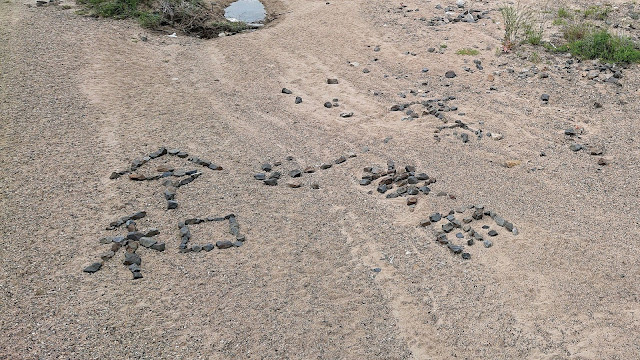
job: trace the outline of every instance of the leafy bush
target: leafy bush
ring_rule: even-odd
[[[627,63],[636,62],[640,62],[640,51],[630,38],[612,35],[607,30],[600,30],[602,31],[592,32],[582,39],[574,41],[568,44],[568,48],[573,56],[589,59],[600,59],[605,61],[618,63],[623,62]]]

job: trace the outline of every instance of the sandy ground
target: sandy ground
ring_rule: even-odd
[[[502,35],[500,25],[487,18],[477,23],[429,26],[419,19],[443,15],[433,1],[406,1],[407,9],[420,8],[420,12],[400,12],[398,1],[287,1],[267,3],[276,20],[260,31],[206,41],[146,32],[132,22],[82,18],[58,7],[27,7],[23,1],[0,2],[0,164],[2,171],[0,227],[0,359],[259,359],[632,359],[640,352],[640,252],[639,247],[640,82],[637,65],[623,71],[622,86],[591,81],[580,76],[582,63],[571,74],[562,69],[566,57],[545,57],[539,68],[548,67],[549,78],[516,76],[533,64],[514,55],[496,56]],[[203,176],[178,192],[179,209],[167,211],[160,183],[109,179],[109,175],[162,146],[181,149],[225,167],[223,171],[202,170]],[[499,231],[490,249],[478,244],[464,248],[473,256],[465,261],[434,241],[433,229],[417,226],[429,214],[480,203],[516,224],[520,235],[509,234],[486,218],[473,226],[488,224]],[[149,216],[137,222],[139,228],[159,227],[167,251],[140,250],[144,279],[134,281],[122,262],[122,250],[93,275],[81,272],[110,247],[97,240],[122,233],[104,230],[110,221],[145,209]],[[243,247],[204,253],[178,253],[177,223],[185,218],[222,215],[234,213],[247,240]],[[410,164],[438,179],[430,195],[421,197],[412,211],[403,198],[389,199],[358,184],[365,166],[385,166],[389,158],[399,166]],[[393,104],[423,99],[408,90],[429,91],[426,99],[455,95],[459,110],[450,117],[505,137],[498,141],[485,137],[464,143],[449,129],[433,134],[442,121],[430,115],[402,122],[403,113],[388,111]],[[345,163],[302,177],[302,188],[269,187],[252,178],[264,162],[282,161],[281,171],[332,161],[352,150],[358,155]],[[584,129],[580,143],[602,146],[611,164],[601,167],[587,151],[572,152],[563,130],[577,125]],[[228,238],[225,226],[204,224],[192,229],[194,244]],[[150,175],[157,164],[190,167],[168,155],[141,169]],[[472,2],[499,22],[496,3]],[[481,53],[473,58],[456,55],[455,50],[475,46]],[[482,60],[484,71],[464,72],[474,58]],[[339,98],[339,108],[325,109],[322,103]],[[505,160],[521,160],[521,166],[503,167]],[[548,105],[539,101],[542,92],[551,95]],[[443,76],[450,69],[459,75],[451,80]],[[338,85],[327,85],[326,78],[339,78]],[[340,118],[340,112],[355,112],[352,118]],[[434,195],[443,190],[455,198]],[[281,94],[283,86],[295,94]]]

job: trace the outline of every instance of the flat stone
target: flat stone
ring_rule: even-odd
[[[484,243],[485,248],[489,248],[494,245],[493,244],[490,240],[489,240],[484,240],[483,245]]]
[[[345,118],[349,118],[353,116],[355,114],[352,112],[342,112],[341,114],[340,112],[340,117]]]
[[[338,81],[338,79],[330,78],[328,79],[327,80],[327,84],[336,84],[340,83]]]
[[[208,252],[214,249],[214,245],[210,243],[207,244],[203,246],[202,245],[202,250],[206,251],[207,252]]]
[[[505,224],[505,220],[501,217],[497,215],[494,218],[494,220],[498,226],[499,226],[503,227]]]
[[[421,227],[425,227],[431,225],[431,221],[429,220],[422,220],[421,219],[420,224]]]
[[[511,222],[505,221],[504,225],[505,229],[506,229],[510,232],[512,232],[514,228],[513,224]]]
[[[324,105],[325,108],[332,108],[333,106],[331,102],[325,102]]]
[[[472,259],[471,258],[471,254],[465,252],[463,253],[462,253],[461,257],[466,260]]]
[[[140,256],[135,253],[131,253],[127,252],[126,254],[125,252],[125,260],[124,258],[123,264],[128,266],[132,264],[140,265],[141,264],[141,260]]]
[[[140,245],[141,245],[144,247],[149,248],[154,245],[157,241],[156,241],[149,237],[141,237],[139,240]]]
[[[167,203],[167,209],[176,209],[178,206],[178,202],[174,200],[168,200]]]
[[[192,245],[191,250],[192,252],[196,252],[196,253],[201,251],[202,250],[202,246],[198,245]]]
[[[336,164],[340,164],[345,162],[346,161],[346,157],[345,156],[341,156],[333,162]]]
[[[145,237],[152,237],[160,234],[160,232],[159,230],[155,228],[151,228],[146,232],[144,234]]]
[[[166,246],[164,242],[157,242],[150,247],[150,248],[157,251],[164,251],[166,247]]]
[[[469,232],[471,230],[471,226],[469,225],[463,225],[462,230],[465,232]]]
[[[462,250],[463,250],[461,246],[452,244],[453,243],[449,243],[448,246],[448,247],[454,254],[458,254],[462,252]]]
[[[576,152],[584,148],[583,147],[581,144],[573,143],[575,144],[571,144],[569,148],[573,151]]]
[[[457,76],[455,72],[450,70],[445,73],[445,77],[448,78],[455,78]]]
[[[269,178],[271,179],[264,180],[264,184],[270,186],[276,186],[278,183],[276,178]]]
[[[440,213],[435,213],[431,215],[430,216],[429,218],[431,222],[436,222],[440,221],[442,217]]]
[[[313,166],[309,166],[307,167],[302,171],[305,173],[314,173],[316,170],[317,169]]]
[[[332,167],[332,164],[326,163],[324,163],[320,165],[320,169],[328,169]]]
[[[116,179],[120,177],[121,175],[117,172],[112,172],[109,178],[110,179]]]
[[[102,266],[102,263],[100,262],[96,262],[84,268],[83,271],[89,273],[94,273],[100,270]]]
[[[217,247],[220,249],[225,249],[233,247],[233,243],[230,241],[225,240],[221,241],[217,241],[216,243],[216,247]]]
[[[550,97],[548,94],[542,94],[541,97],[540,97],[542,101],[547,102],[549,101]]]
[[[302,175],[302,171],[298,169],[297,169],[290,171],[289,174],[292,178],[300,177]]]
[[[142,174],[136,173],[134,173],[129,175],[129,179],[136,181],[141,181],[146,180],[146,176]]]
[[[261,166],[261,169],[266,172],[270,172],[272,168],[270,164],[266,163]]]
[[[449,233],[450,232],[454,229],[454,225],[451,223],[447,223],[442,225],[442,229],[445,233]]]
[[[295,99],[295,104],[299,104],[302,103],[303,100],[302,99],[300,96],[297,96]]]
[[[411,196],[407,198],[407,205],[414,205],[418,202],[418,198],[414,196]]]
[[[366,186],[371,184],[371,180],[365,179],[361,179],[363,180],[360,180],[359,184],[362,186]]]
[[[475,244],[475,240],[472,238],[467,240],[467,245],[469,246],[473,246]]]
[[[280,172],[276,171],[275,171],[268,177],[271,179],[278,179],[280,178],[282,174]]]
[[[497,231],[493,230],[490,230],[488,233],[488,235],[494,237],[492,236],[496,236],[498,235]]]
[[[184,158],[188,157],[188,153],[184,152],[185,151],[181,151],[176,154],[176,156],[180,158]]]
[[[282,88],[281,92],[285,94],[292,94],[292,91],[286,88]]]
[[[298,181],[289,181],[285,184],[290,188],[299,188],[301,187],[301,183]]]
[[[377,191],[382,194],[385,194],[383,193],[387,192],[388,188],[386,184],[382,184],[377,187]]]
[[[458,232],[457,234],[456,232],[456,237],[459,238],[464,238],[464,235],[462,233]]]
[[[132,275],[134,280],[141,279],[143,278],[143,276],[140,271],[135,271],[137,272],[132,272]]]
[[[219,171],[224,169],[220,166],[212,163],[209,164],[205,166],[212,170]]]
[[[311,189],[319,189],[320,187],[318,183],[316,182],[314,182],[310,184]]]
[[[129,232],[127,235],[127,239],[128,239],[132,240],[137,241],[145,235],[140,232],[136,231],[132,231],[134,232]]]

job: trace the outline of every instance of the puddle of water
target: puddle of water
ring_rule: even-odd
[[[266,15],[266,11],[263,4],[258,0],[237,0],[225,9],[224,17],[231,21],[241,21],[250,24],[259,22],[265,20]]]

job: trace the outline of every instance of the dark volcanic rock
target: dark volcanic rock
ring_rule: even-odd
[[[128,266],[129,265],[134,264],[139,265],[141,264],[141,260],[140,256],[134,253],[130,253],[129,252],[125,253],[125,260],[124,258],[123,264]]]
[[[282,88],[282,93],[287,94],[292,94],[292,91],[286,88]]]
[[[223,241],[217,241],[216,243],[216,247],[218,247],[220,249],[225,249],[233,247],[233,243],[229,241],[225,240]]]
[[[455,72],[450,70],[445,73],[445,77],[448,78],[455,78],[457,76]]]
[[[158,242],[154,244],[150,247],[150,248],[157,251],[164,251],[166,247],[165,243],[163,242]]]
[[[84,272],[90,273],[94,273],[100,270],[102,266],[102,263],[98,262],[96,262],[92,264],[83,269]]]
[[[276,186],[278,183],[276,178],[270,178],[266,180],[264,180],[264,184],[270,186]]]

